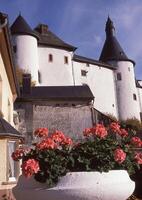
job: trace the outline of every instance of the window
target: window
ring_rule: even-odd
[[[130,71],[130,67],[128,67],[128,71]]]
[[[137,100],[136,94],[133,94],[133,99],[136,100]]]
[[[13,49],[14,53],[18,52],[17,51],[17,46],[15,45],[14,44]]]
[[[117,80],[122,80],[121,73],[117,73]]]
[[[49,54],[49,62],[53,62],[53,55],[51,54]]]
[[[38,71],[38,80],[40,84],[41,82],[41,74],[39,70]]]
[[[87,71],[83,70],[81,70],[81,74],[82,76],[86,76],[87,75]]]
[[[8,175],[7,173],[8,177],[8,181],[15,181],[18,174],[18,162],[16,162],[12,159],[11,154],[12,156],[12,151],[13,153],[16,149],[16,141],[8,141]]]
[[[86,63],[86,66],[89,67],[89,63]]]
[[[11,120],[11,105],[9,99],[8,100],[8,121],[10,124]]]
[[[68,64],[68,57],[66,56],[64,56],[64,63],[67,64]]]

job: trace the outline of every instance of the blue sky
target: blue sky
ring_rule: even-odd
[[[105,25],[108,14],[114,22],[116,30],[116,36],[128,57],[136,62],[136,75],[138,79],[142,79],[142,0],[76,0],[0,0],[0,11],[7,13],[9,16],[10,25],[13,22],[20,12],[29,24],[31,27],[35,27],[38,23],[44,23],[49,25],[49,29],[65,41],[79,48],[76,52],[77,53],[84,56],[96,59],[98,59],[102,49],[105,38]]]

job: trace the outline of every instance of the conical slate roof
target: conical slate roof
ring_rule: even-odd
[[[38,45],[43,46],[50,46],[52,47],[65,49],[71,51],[77,50],[75,49],[77,48],[67,43],[62,40],[56,35],[49,30],[47,25],[43,24],[39,24],[35,29],[35,30],[39,37],[38,44]]]
[[[117,40],[115,36],[115,28],[113,24],[113,23],[109,17],[108,18],[106,25],[106,30],[105,28],[106,34],[106,39],[100,56],[99,60],[105,62],[114,60],[117,61],[130,61],[134,63],[133,61],[129,59],[125,53]]]
[[[32,29],[21,15],[19,15],[14,22],[11,27],[11,32],[14,36],[14,34],[29,35],[36,37],[38,37],[34,31]]]
[[[4,119],[0,117],[0,137],[3,136],[12,136],[22,138],[23,136],[13,127]]]

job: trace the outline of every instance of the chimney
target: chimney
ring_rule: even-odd
[[[22,87],[23,91],[22,89],[23,94],[30,94],[31,92],[31,74],[23,74],[23,78],[22,83],[23,89]]]

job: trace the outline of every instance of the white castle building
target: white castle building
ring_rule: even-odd
[[[30,27],[21,15],[19,15],[11,27],[12,38],[16,61],[17,66],[27,72],[31,73],[32,78],[36,83],[37,86],[69,86],[88,85],[90,88],[94,96],[94,108],[105,114],[108,113],[113,115],[122,120],[134,117],[142,121],[142,86],[141,81],[136,81],[134,69],[135,67],[135,62],[127,57],[116,38],[114,25],[110,18],[108,18],[105,29],[106,33],[106,39],[99,60],[96,60],[80,56],[75,54],[76,47],[73,46],[66,43],[49,30],[48,26],[44,24],[39,24],[34,30]]]

